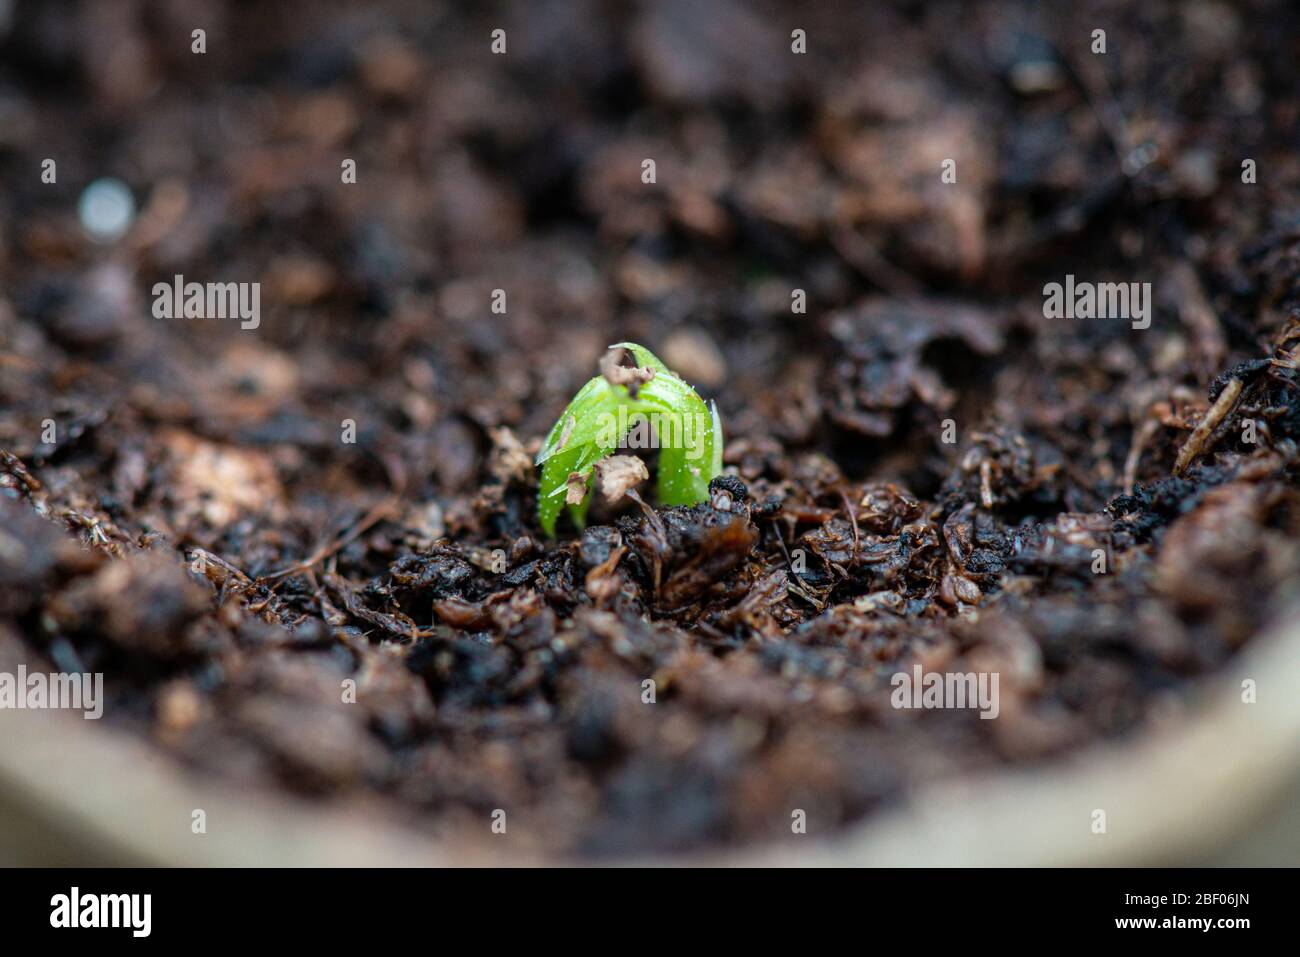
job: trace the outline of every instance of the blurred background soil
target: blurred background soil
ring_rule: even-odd
[[[823,834],[900,801],[925,782],[1008,765],[1032,765],[1186,720],[1198,678],[1231,671],[1235,653],[1296,599],[1300,554],[1296,483],[1300,8],[1284,2],[1016,3],[490,3],[0,2],[0,666],[105,672],[107,723],[134,731],[197,773],[399,819],[445,842],[485,834],[492,809],[508,809],[512,839],[541,852],[600,856],[788,839],[795,807]],[[744,485],[691,509],[592,511],[593,526],[545,541],[535,519],[537,445],[609,343],[642,342],[721,408],[727,471]],[[999,672],[1002,712],[893,710],[890,677],[920,662],[927,670]],[[180,273],[189,282],[261,282],[262,323],[153,317],[151,287]],[[1153,322],[1043,318],[1043,284],[1076,279],[1153,284]],[[137,207],[128,232],[113,243],[89,239],[77,201],[102,176],[125,182]],[[793,29],[807,31],[807,54],[791,52]],[[206,29],[206,54],[191,53],[193,29]]]

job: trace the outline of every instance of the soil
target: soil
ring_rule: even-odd
[[[1231,673],[1236,654],[1297,599],[1300,294],[1299,7],[1281,2],[878,4],[607,3],[574,1],[509,5],[17,2],[0,32],[0,666],[104,672],[106,724],[138,733],[184,766],[251,791],[285,791],[399,821],[447,843],[484,839],[499,808],[519,849],[596,858],[790,839],[794,808],[823,836],[901,802],[930,781],[1052,761],[1188,719],[1201,680]],[[662,510],[625,501],[548,541],[537,524],[534,453],[609,342],[643,342],[721,409],[727,470],[710,503]],[[151,288],[179,274],[194,282],[261,282],[261,323],[154,317]],[[998,673],[1001,713],[893,708],[891,678],[920,664],[926,671]],[[1151,320],[1045,318],[1044,285],[1089,281],[1152,284]],[[114,244],[88,240],[76,204],[87,183],[107,175],[127,183],[139,208],[129,232]],[[793,29],[807,31],[807,54],[791,52]],[[207,53],[191,53],[191,30],[202,26]]]

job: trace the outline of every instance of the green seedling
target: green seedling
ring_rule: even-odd
[[[636,439],[628,438],[628,447],[657,447],[657,498],[661,505],[691,505],[709,500],[708,483],[721,472],[723,434],[715,403],[707,407],[695,390],[670,370],[653,353],[638,344],[623,342],[612,347],[601,364],[602,374],[592,378],[577,393],[550,432],[534,463],[542,467],[538,508],[540,524],[548,537],[554,537],[557,518],[566,503],[576,526],[582,529],[590,502],[592,472],[601,461],[614,453],[634,429]],[[638,368],[619,367],[616,361],[619,348],[630,353]],[[608,471],[622,475],[636,470],[623,468]],[[622,456],[612,462],[630,461]],[[617,476],[612,484],[619,488]]]

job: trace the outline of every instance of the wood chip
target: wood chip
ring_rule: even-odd
[[[1179,452],[1174,467],[1174,475],[1182,474],[1187,468],[1205,449],[1207,441],[1235,404],[1243,388],[1242,380],[1234,378],[1227,383],[1217,399],[1193,431]]]

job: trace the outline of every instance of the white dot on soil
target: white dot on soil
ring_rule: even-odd
[[[135,202],[130,190],[123,182],[114,178],[103,178],[90,183],[81,194],[78,204],[78,213],[81,224],[91,238],[97,242],[112,242],[125,234],[132,224],[135,214]]]

